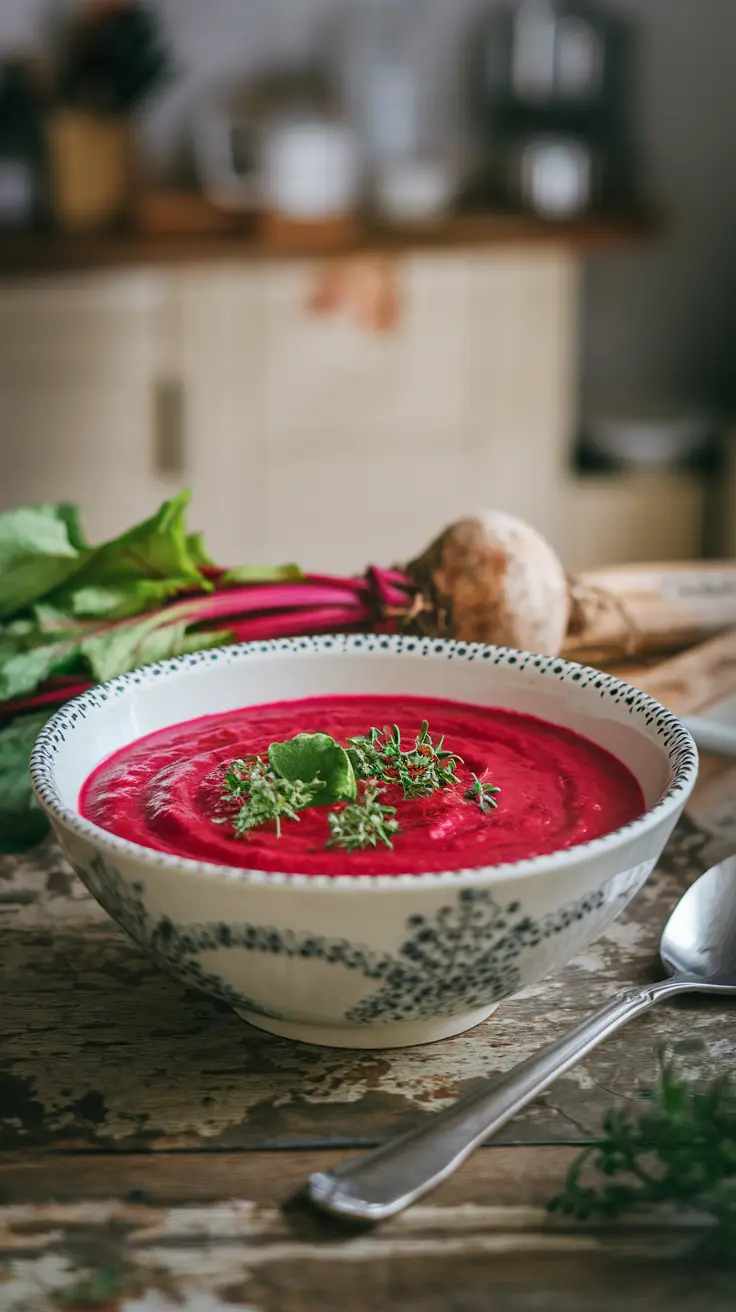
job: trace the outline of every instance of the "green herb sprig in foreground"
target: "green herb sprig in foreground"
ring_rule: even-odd
[[[236,836],[241,837],[248,830],[270,822],[275,822],[277,835],[281,836],[281,819],[299,820],[298,812],[314,804],[325,786],[324,781],[316,780],[306,783],[300,780],[290,781],[280,776],[259,757],[251,761],[241,760],[231,762],[225,769],[223,779],[223,798],[228,801],[240,801],[240,808],[231,820]]]
[[[395,818],[396,808],[385,805],[379,800],[381,794],[376,785],[371,783],[358,801],[347,805],[341,810],[328,813],[330,837],[327,847],[339,847],[346,851],[351,852],[377,847],[381,844],[393,849],[392,836],[399,832],[399,823]]]
[[[580,1220],[598,1217],[616,1219],[638,1205],[668,1203],[695,1210],[714,1222],[699,1250],[700,1255],[736,1267],[736,1085],[731,1077],[720,1078],[704,1089],[683,1079],[671,1063],[664,1062],[656,1085],[644,1093],[649,1108],[639,1117],[625,1110],[609,1111],[601,1138],[583,1151],[570,1168],[563,1191],[548,1204],[551,1211]],[[606,1182],[597,1187],[580,1184],[582,1169],[591,1162]]]
[[[411,748],[402,748],[401,734],[397,724],[382,731],[372,727],[368,734],[349,739],[349,754],[356,774],[359,778],[400,786],[406,800],[429,796],[440,789],[458,784],[456,769],[462,758],[443,748],[444,737],[435,745],[429,732],[428,721],[424,720]]]

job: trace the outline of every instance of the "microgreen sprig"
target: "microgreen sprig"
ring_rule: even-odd
[[[383,780],[386,770],[386,762],[384,756],[384,745],[381,731],[376,728],[371,728],[368,734],[348,738],[348,754],[351,760],[356,776],[362,780],[375,779]]]
[[[281,819],[299,820],[298,812],[314,804],[325,785],[321,779],[306,783],[300,780],[290,781],[281,777],[259,757],[230,762],[224,769],[223,784],[223,797],[227,802],[238,801],[242,804],[231,822],[236,835],[241,838],[246,831],[271,821],[275,821],[277,836],[281,837]]]
[[[458,783],[456,769],[461,760],[460,756],[443,748],[444,735],[435,746],[429,731],[428,721],[424,720],[411,748],[403,749],[400,730],[396,724],[381,731],[373,727],[368,734],[349,739],[349,752],[356,775],[363,779],[373,779],[385,784],[398,784],[401,788],[406,800],[429,796],[441,788],[452,787]]]
[[[399,824],[395,817],[395,808],[383,804],[380,800],[380,791],[374,783],[370,783],[359,800],[346,805],[343,809],[329,812],[327,817],[330,831],[329,847],[339,847],[349,852],[378,847],[380,842],[392,850],[392,836],[399,832]]]
[[[482,812],[486,814],[498,807],[498,795],[500,791],[499,787],[483,781],[473,774],[473,782],[464,795],[465,799],[476,803]]]

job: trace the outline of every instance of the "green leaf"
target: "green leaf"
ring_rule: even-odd
[[[300,733],[290,740],[271,744],[268,750],[269,761],[273,769],[283,778],[291,782],[300,781],[307,784],[316,781],[322,781],[326,785],[319,798],[319,805],[354,800],[357,795],[357,785],[352,765],[346,751],[330,736],[320,733]]]
[[[23,507],[0,515],[0,621],[42,602],[73,618],[123,618],[157,607],[184,588],[210,590],[212,585],[201,575],[200,566],[210,563],[200,534],[187,534],[186,521],[189,493],[185,491],[162,505],[155,515],[123,534],[95,548],[89,547],[82,531],[77,510],[69,504],[45,504]]]
[[[79,640],[66,638],[61,640],[47,642],[30,649],[4,650],[0,644],[0,703],[33,693],[39,685],[52,675],[71,672],[77,663],[80,652]]]
[[[78,545],[83,541],[75,515],[70,507],[44,504],[20,508],[0,515],[0,620],[25,609],[75,574],[87,557]]]
[[[233,568],[224,573],[221,580],[223,584],[269,583],[300,580],[306,576],[297,564],[287,564],[279,566],[268,566],[246,565]]]
[[[58,503],[51,508],[56,512],[56,517],[66,525],[69,540],[72,546],[80,553],[88,550],[90,545],[83,530],[78,507],[70,503]]]
[[[175,655],[182,655],[210,649],[230,644],[234,641],[234,635],[232,630],[213,630],[207,631],[199,630],[184,635]]]
[[[73,589],[67,602],[71,615],[75,618],[121,619],[134,616],[163,605],[183,584],[178,580],[161,580],[141,579],[118,584],[84,586]]]
[[[67,584],[55,590],[48,600],[53,605],[77,617],[121,618],[139,613],[161,603],[183,588],[209,589],[211,585],[201,576],[196,558],[191,554],[186,527],[186,512],[189,500],[189,491],[184,491],[163,505],[154,516],[90,552],[82,567]]]
[[[78,629],[68,629],[69,620],[64,619],[64,626],[51,620],[51,615],[37,616],[36,611],[43,611],[43,607],[33,608],[33,617],[9,621],[0,627],[0,703],[33,693],[41,683],[52,675],[70,673],[79,667],[79,645],[80,633]]]
[[[204,650],[227,641],[232,636],[222,631],[187,634],[187,619],[172,624],[164,612],[147,616],[139,621],[119,626],[82,638],[78,650],[87,662],[93,679],[101,682],[144,665],[193,651]]]
[[[205,546],[203,533],[197,531],[189,534],[187,540],[187,546],[190,557],[195,564],[201,567],[212,567],[215,563],[210,556]]]
[[[29,771],[30,756],[35,739],[48,718],[46,712],[17,718],[0,730],[0,777],[2,784],[0,791],[0,852],[20,852],[34,845],[44,837],[48,830],[47,820],[32,792]]]

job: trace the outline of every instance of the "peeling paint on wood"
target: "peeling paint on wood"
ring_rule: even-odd
[[[488,1290],[492,1287],[494,1312],[615,1312],[623,1306],[666,1312],[697,1312],[707,1294],[709,1312],[731,1309],[735,1282],[724,1274],[693,1272],[685,1258],[703,1232],[703,1220],[648,1212],[625,1225],[583,1228],[548,1216],[543,1207],[576,1153],[569,1148],[491,1148],[473,1158],[426,1202],[377,1229],[346,1227],[306,1208],[294,1195],[311,1171],[328,1169],[337,1160],[334,1152],[216,1153],[80,1156],[16,1154],[0,1163],[0,1185],[9,1184],[6,1206],[0,1206],[0,1306],[4,1312],[56,1312],[63,1306],[91,1307],[86,1297],[97,1288],[114,1291],[105,1307],[118,1312],[219,1311],[232,1308],[269,1312],[369,1312],[393,1306],[413,1312],[488,1312]]]
[[[708,838],[685,823],[657,875],[612,930],[564,970],[501,1006],[495,1017],[473,1031],[444,1043],[402,1051],[355,1053],[296,1045],[249,1028],[227,1009],[182,988],[149,963],[83,891],[52,844],[23,861],[2,861],[0,939],[3,1005],[0,1020],[0,1148],[22,1145],[70,1147],[256,1147],[268,1144],[372,1141],[472,1089],[478,1080],[509,1068],[621,986],[650,978],[656,971],[659,927],[689,879],[702,869]],[[701,1043],[698,1064],[705,1073],[723,1066],[724,1010],[691,1000],[656,1010],[596,1052],[507,1128],[503,1142],[568,1141],[588,1136],[615,1098],[631,1098],[654,1071],[658,1047],[685,1039]]]
[[[638,1270],[641,1294],[676,1286],[679,1298],[695,1288],[710,1295],[709,1308],[725,1311],[732,1283],[713,1274],[696,1279],[682,1265],[683,1255],[703,1230],[697,1223],[643,1217],[628,1226],[583,1229],[553,1221],[534,1208],[467,1205],[449,1209],[428,1205],[418,1206],[379,1230],[343,1230],[321,1219],[245,1201],[216,1204],[205,1208],[160,1208],[98,1200],[93,1203],[0,1208],[0,1305],[8,1312],[47,1312],[64,1307],[94,1307],[94,1292],[108,1290],[106,1307],[135,1312],[184,1306],[213,1312],[220,1307],[286,1312],[290,1308],[367,1308],[387,1305],[369,1300],[371,1291],[385,1295],[401,1279],[412,1297],[393,1306],[485,1309],[489,1283],[529,1289],[529,1272],[545,1266],[552,1274],[552,1295],[539,1308],[613,1308],[605,1293],[583,1304],[592,1269],[617,1272],[617,1291],[629,1284],[632,1266]],[[446,1302],[461,1268],[467,1299],[460,1305]],[[662,1264],[672,1264],[678,1280],[662,1275]],[[554,1284],[571,1302],[554,1299]],[[669,1306],[685,1308],[698,1304],[680,1301]]]

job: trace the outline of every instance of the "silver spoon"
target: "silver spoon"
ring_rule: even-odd
[[[475,1149],[606,1037],[661,999],[693,990],[727,996],[736,994],[736,856],[731,856],[702,875],[680,899],[663,932],[659,954],[669,977],[661,982],[622,992],[567,1034],[500,1078],[404,1134],[331,1170],[309,1177],[307,1195],[321,1210],[354,1220],[378,1221],[402,1211],[449,1176]]]

